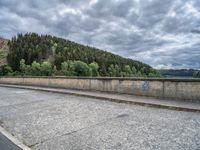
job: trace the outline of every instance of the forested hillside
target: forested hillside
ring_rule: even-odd
[[[161,69],[163,70],[158,70],[162,76],[169,77],[196,77],[198,74],[198,70],[192,69],[181,69],[177,70],[171,69]]]
[[[6,64],[7,60],[6,62],[6,57],[8,53],[9,49],[7,44],[8,42],[9,41],[0,37],[0,65],[2,65]]]
[[[196,70],[195,72],[194,70],[193,77],[196,78],[200,78],[200,70]]]
[[[9,51],[10,51],[7,57],[7,61],[12,70],[18,72],[22,72],[28,69],[29,67],[28,71],[33,66],[33,62],[41,67],[43,62],[48,62],[53,70],[55,74],[62,75],[91,75],[95,74],[95,76],[157,76],[159,75],[157,71],[153,69],[148,65],[141,62],[135,61],[131,59],[124,58],[118,55],[113,54],[99,49],[83,45],[67,40],[53,36],[49,35],[39,35],[35,33],[28,33],[26,34],[19,34],[15,37],[8,41]],[[84,69],[89,70],[84,74],[82,73]]]

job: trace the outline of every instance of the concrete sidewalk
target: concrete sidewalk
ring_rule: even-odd
[[[50,92],[60,93],[73,95],[87,97],[110,101],[120,103],[134,104],[137,105],[153,107],[169,109],[174,110],[183,111],[200,112],[200,103],[196,102],[186,101],[177,100],[163,99],[158,99],[150,97],[145,97],[130,95],[126,94],[112,93],[100,92],[94,91],[90,91],[74,90],[68,89],[54,88],[46,87],[28,86],[22,85],[0,84],[1,87],[17,88],[26,89],[36,90]]]

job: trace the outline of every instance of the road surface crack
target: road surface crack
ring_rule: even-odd
[[[31,148],[37,145],[42,144],[53,139],[61,137],[70,135],[86,129],[94,128],[95,127],[106,123],[112,120],[117,119],[119,119],[130,116],[127,114],[120,114],[120,115],[110,118],[106,119],[106,120],[92,125],[85,127],[81,128],[77,130],[62,134],[63,135],[59,135],[52,138],[46,139],[40,142],[34,143],[36,144],[29,145],[30,148],[31,146]]]

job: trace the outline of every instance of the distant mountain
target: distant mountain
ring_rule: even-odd
[[[6,58],[7,55],[9,51],[9,48],[7,44],[8,42],[8,40],[1,37],[0,38],[0,66],[3,65],[7,63]]]
[[[61,63],[69,60],[76,61],[78,60],[88,64],[95,62],[99,65],[99,72],[101,76],[108,76],[109,71],[115,72],[120,72],[120,73],[133,71],[138,73],[138,75],[143,75],[145,76],[157,74],[157,71],[150,66],[141,62],[130,59],[124,58],[118,55],[113,54],[109,52],[92,47],[83,45],[69,40],[64,39],[49,35],[39,35],[35,33],[28,33],[26,34],[19,34],[11,39],[13,40],[8,41],[9,51],[10,51],[7,58],[8,64],[15,70],[19,70],[20,62],[21,58],[25,60],[26,65],[31,65],[33,61],[41,62],[47,60],[57,67],[58,70],[61,69]]]
[[[162,70],[158,70],[162,76],[167,77],[193,77],[194,73],[199,70],[189,69],[182,69],[178,70],[168,69],[160,69]]]

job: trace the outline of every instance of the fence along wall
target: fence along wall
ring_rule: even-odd
[[[75,89],[95,91],[112,92],[128,94],[136,95],[141,96],[147,96],[161,98],[166,98],[186,100],[195,100],[200,101],[200,79],[164,79],[142,78],[95,78],[79,77],[81,78],[75,77],[2,77],[0,79],[0,83],[7,84],[29,85],[40,86],[63,88]]]

